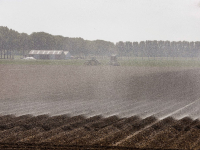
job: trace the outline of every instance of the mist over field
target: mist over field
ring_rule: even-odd
[[[137,114],[145,117],[154,114],[158,114],[164,110],[167,111],[159,117],[170,114],[177,110],[170,110],[169,107],[179,104],[176,109],[183,107],[199,99],[199,70],[194,68],[160,67],[133,67],[129,66],[125,67],[99,66],[68,66],[30,65],[1,65],[1,88],[5,90],[0,91],[2,105],[1,106],[1,114],[14,114],[18,115],[27,114],[49,114],[54,115],[67,113],[72,115],[83,114],[90,116],[91,115],[101,114],[107,116],[117,114],[115,115],[129,116]],[[199,102],[197,101],[194,106],[194,109],[186,111],[183,115],[187,112],[189,116],[192,111],[196,111]],[[197,114],[190,117],[198,117]],[[182,115],[183,114],[179,114],[178,117]]]

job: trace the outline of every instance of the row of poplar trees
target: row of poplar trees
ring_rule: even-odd
[[[200,52],[200,42],[198,41],[193,42],[181,41],[158,41],[154,40],[154,41],[129,42],[124,42],[120,41],[115,44],[111,42],[107,41],[99,40],[91,41],[80,38],[73,38],[65,37],[58,35],[53,35],[43,32],[34,32],[29,35],[25,33],[20,33],[7,27],[0,26],[0,50],[14,50],[23,53],[27,53],[31,50],[61,50],[70,51],[71,54],[77,56],[85,56],[92,55],[103,56],[107,56],[113,54],[117,54],[120,56],[146,57],[195,57],[199,56]]]

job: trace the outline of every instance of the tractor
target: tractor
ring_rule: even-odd
[[[89,60],[88,60],[84,63],[85,65],[96,66],[101,64],[98,60],[97,61],[95,57],[93,57]]]
[[[109,65],[116,66],[120,66],[119,62],[117,60],[117,56],[115,55],[111,55]]]

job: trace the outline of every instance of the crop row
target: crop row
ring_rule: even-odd
[[[194,120],[188,117],[177,120],[171,117],[169,117],[159,120],[153,116],[148,117],[143,119],[137,116],[134,116],[126,118],[120,118],[116,116],[112,116],[105,118],[101,116],[94,116],[87,118],[81,115],[72,117],[67,115],[53,116],[43,115],[37,116],[25,115],[17,117],[12,115],[8,115],[4,116],[0,116],[0,146],[5,145],[10,143],[15,145],[14,143],[18,144],[27,143],[38,144],[47,143],[55,145],[66,145],[71,146],[75,145],[84,147],[85,145],[96,147],[109,146],[113,149],[118,147],[135,148],[146,149],[144,148],[179,149],[200,149],[200,122],[198,119]]]

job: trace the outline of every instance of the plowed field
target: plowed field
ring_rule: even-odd
[[[127,117],[120,118],[116,116],[104,117],[100,116],[86,117],[81,115],[72,117],[66,115],[62,115],[51,117],[47,115],[31,116],[19,116],[19,117],[7,115],[0,117],[0,148],[3,149],[53,149],[200,149],[199,143],[200,131],[200,121],[185,117],[179,120],[169,117],[160,120],[152,116],[147,117],[143,119],[137,116]]]
[[[153,67],[135,67],[91,66],[39,65],[0,65],[0,132],[1,149],[10,148],[49,149],[53,148],[62,149],[126,149],[137,148],[144,149],[148,148],[153,149],[158,148],[165,149],[199,149],[200,141],[200,124],[198,119],[200,116],[200,112],[199,108],[200,104],[200,72],[198,68]]]

